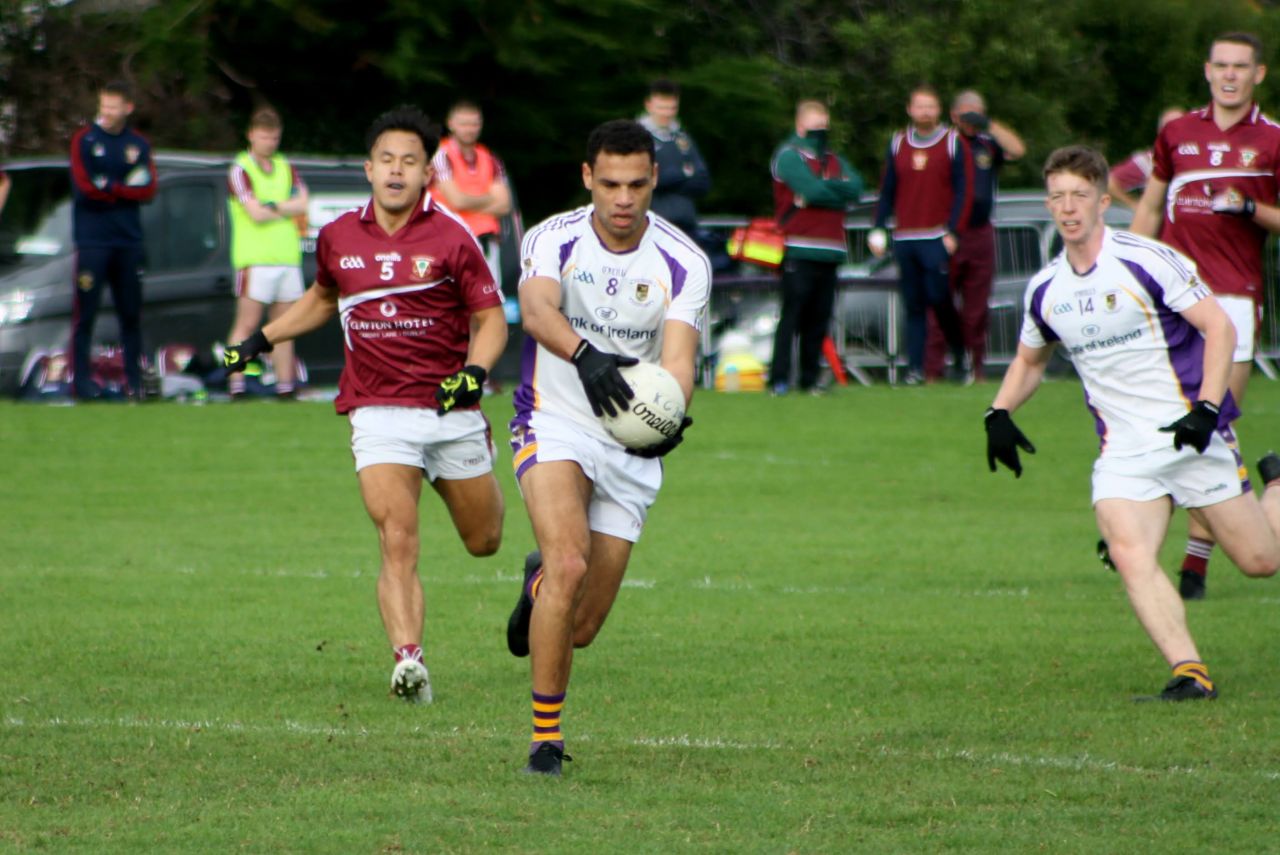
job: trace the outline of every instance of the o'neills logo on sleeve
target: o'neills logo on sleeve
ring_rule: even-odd
[[[412,264],[412,275],[418,279],[425,279],[428,275],[435,258],[431,256],[413,256],[411,260]]]

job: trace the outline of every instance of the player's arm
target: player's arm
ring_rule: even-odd
[[[268,207],[258,200],[253,190],[252,183],[247,173],[240,165],[233,163],[228,171],[228,191],[234,201],[243,208],[252,221],[259,223],[268,222],[280,219],[282,215],[277,210]]]
[[[158,177],[156,167],[149,146],[145,141],[140,141],[138,161],[121,182],[112,182],[112,192],[119,199],[143,203],[149,202],[155,197],[158,187]]]
[[[695,361],[700,341],[699,333],[695,328],[681,320],[669,320],[664,322],[662,351],[659,364],[677,379],[684,393],[686,406],[691,400],[694,389]]]
[[[997,471],[996,462],[1002,463],[1020,477],[1022,470],[1018,449],[1034,454],[1035,448],[1013,421],[1010,414],[1030,398],[1042,382],[1054,345],[1035,347],[1020,341],[1015,355],[1004,377],[990,408],[986,412],[984,420],[987,437],[987,460],[991,472]]]
[[[1202,379],[1198,398],[1185,415],[1172,423],[1159,428],[1163,432],[1172,433],[1174,449],[1179,451],[1187,444],[1203,455],[1219,425],[1221,404],[1227,392],[1236,338],[1235,326],[1215,298],[1207,296],[1179,313],[1204,337],[1204,350],[1202,367]]]
[[[306,215],[309,211],[309,188],[291,165],[290,167],[292,174],[291,182],[292,186],[290,198],[276,204],[275,211],[282,216],[291,218]]]
[[[560,309],[561,283],[549,277],[538,276],[531,278],[520,284],[518,294],[524,331],[551,353],[568,361],[583,339],[573,329]]]
[[[1201,333],[1204,339],[1203,372],[1199,399],[1219,407],[1229,386],[1229,379],[1236,342],[1236,331],[1233,323],[1215,298],[1210,297],[1201,300],[1182,312],[1181,316]]]
[[[454,181],[446,179],[437,179],[432,188],[433,192],[439,193],[447,207],[455,211],[464,211],[489,214],[498,217],[506,215],[511,210],[510,192],[504,180],[495,180],[489,192],[482,195],[465,194]]]
[[[320,327],[335,315],[338,309],[338,290],[315,283],[282,315],[251,335],[245,341],[227,346],[224,351],[223,365],[228,372],[242,371],[248,362],[261,353],[271,351],[276,344],[294,339]]]
[[[1003,123],[992,119],[989,125],[988,131],[1003,151],[1005,160],[1012,161],[1020,159],[1026,152],[1026,145],[1020,136],[1008,126]]]
[[[635,364],[639,360],[601,351],[576,333],[560,309],[561,282],[548,276],[534,276],[519,284],[519,299],[525,332],[551,353],[572,363],[576,369],[588,400],[596,416],[617,414],[618,409],[625,409],[633,394],[618,370],[620,366]]]
[[[1136,211],[1139,202],[1139,198],[1125,190],[1123,184],[1119,181],[1114,171],[1108,176],[1108,186],[1107,191],[1114,201],[1125,207]]]
[[[1229,191],[1214,198],[1213,209],[1216,213],[1233,214],[1245,217],[1270,232],[1280,233],[1280,206],[1269,204]]]
[[[74,139],[70,151],[70,168],[72,180],[76,188],[85,198],[100,202],[113,203],[116,199],[109,179],[103,175],[91,175],[88,168],[91,147],[86,130],[81,130]]]
[[[1143,193],[1136,206],[1133,220],[1129,228],[1132,233],[1157,238],[1162,223],[1168,184],[1153,175],[1149,178]]]
[[[506,347],[508,335],[505,313],[501,305],[474,311],[470,319],[470,342],[465,364],[479,366],[490,373]]]

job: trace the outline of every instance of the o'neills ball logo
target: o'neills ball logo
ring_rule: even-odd
[[[669,438],[675,435],[679,428],[682,420],[682,416],[676,403],[656,394],[652,401],[638,400],[631,406],[631,412],[649,426],[660,432],[664,436]]]

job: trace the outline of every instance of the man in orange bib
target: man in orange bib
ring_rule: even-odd
[[[500,282],[499,252],[500,218],[512,211],[511,195],[503,164],[487,147],[478,142],[483,125],[482,110],[475,103],[463,100],[456,103],[447,114],[446,123],[449,134],[441,143],[432,161],[436,177],[431,189],[441,202],[460,215],[479,240],[495,280]]]

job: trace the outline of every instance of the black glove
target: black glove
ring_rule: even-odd
[[[443,415],[457,407],[466,408],[479,403],[483,394],[483,385],[487,377],[487,372],[483,367],[476,365],[468,365],[456,373],[442,380],[436,394],[436,399],[438,404],[437,415]]]
[[[228,373],[235,373],[244,371],[247,364],[259,354],[272,351],[273,347],[261,330],[255,332],[242,342],[238,344],[225,346],[223,358],[223,365]]]
[[[637,364],[638,359],[600,351],[583,339],[570,359],[575,366],[594,414],[599,417],[607,413],[611,417],[617,415],[617,408],[626,409],[634,394],[619,371],[619,367]]]
[[[958,121],[969,125],[980,131],[986,131],[990,126],[990,118],[983,114],[975,111],[972,111],[961,114]]]
[[[1198,401],[1186,415],[1169,425],[1160,428],[1160,432],[1170,432],[1174,434],[1173,442],[1175,450],[1181,450],[1184,444],[1194,447],[1202,455],[1207,448],[1218,425],[1219,415],[1219,407],[1205,401]]]
[[[637,449],[626,448],[626,453],[636,456],[649,459],[663,457],[677,447],[683,440],[684,431],[693,423],[692,418],[685,416],[677,431],[670,437],[653,445]]]
[[[1239,216],[1251,219],[1256,215],[1256,203],[1254,199],[1244,195],[1233,187],[1215,196],[1211,201],[1211,208],[1212,212]]]
[[[1017,449],[1021,448],[1029,454],[1035,454],[1035,448],[1012,420],[1008,410],[989,408],[985,415],[985,424],[987,435],[987,458],[991,473],[997,471],[996,461],[1001,462],[1019,478],[1023,472]]]

